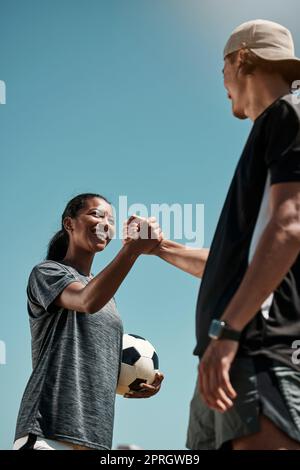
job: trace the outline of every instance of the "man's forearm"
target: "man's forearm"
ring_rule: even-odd
[[[157,256],[180,269],[199,278],[203,277],[202,276],[209,253],[209,249],[204,248],[200,249],[188,247],[182,244],[168,240],[163,240],[155,252]]]
[[[299,254],[300,247],[299,236],[295,236],[295,231],[291,231],[286,228],[282,228],[281,225],[272,219],[267,226],[262,235],[257,247],[253,258],[237,291],[222,316],[222,320],[227,321],[229,325],[236,329],[241,331],[251,320],[259,310],[261,306],[268,296],[278,287],[285,275],[293,264]]]

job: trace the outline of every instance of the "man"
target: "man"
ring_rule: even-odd
[[[240,119],[252,119],[253,126],[234,174],[219,220],[210,250],[194,250],[164,239],[154,253],[183,270],[202,278],[197,305],[197,319],[196,323],[197,345],[193,353],[200,357],[198,381],[191,404],[187,447],[193,449],[300,449],[300,367],[295,348],[300,337],[300,113],[299,98],[290,93],[291,84],[300,78],[300,60],[295,57],[291,33],[281,25],[269,21],[257,20],[242,24],[233,31],[224,49],[224,84],[232,104],[233,115]]]
[[[224,85],[231,101],[233,115],[240,119],[250,118],[254,124],[235,172],[219,221],[207,261],[198,299],[197,312],[197,344],[194,353],[201,357],[199,368],[199,386],[192,401],[187,446],[191,448],[220,448],[230,442],[233,449],[300,449],[300,407],[298,395],[300,391],[300,368],[293,360],[293,343],[300,335],[300,261],[298,257],[300,246],[300,107],[295,96],[289,94],[291,83],[300,78],[300,60],[295,58],[292,37],[287,29],[273,22],[257,20],[242,24],[233,31],[224,49]]]

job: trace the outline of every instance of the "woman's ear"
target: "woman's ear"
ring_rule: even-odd
[[[71,217],[66,217],[63,222],[64,227],[67,232],[71,232],[75,229],[73,229],[72,221]]]

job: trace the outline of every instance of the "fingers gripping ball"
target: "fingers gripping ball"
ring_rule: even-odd
[[[140,390],[140,384],[143,383],[151,384],[154,380],[159,368],[159,362],[157,354],[152,344],[145,339],[139,336],[131,334],[123,334],[123,344],[121,368],[116,393],[122,395],[132,390],[136,391]]]

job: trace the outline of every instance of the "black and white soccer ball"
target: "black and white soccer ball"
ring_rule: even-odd
[[[159,368],[159,363],[158,356],[152,344],[144,338],[133,334],[124,334],[123,338],[122,359],[120,373],[116,393],[122,395],[131,391],[139,391],[140,389],[139,385],[142,383],[152,384],[154,380]]]

